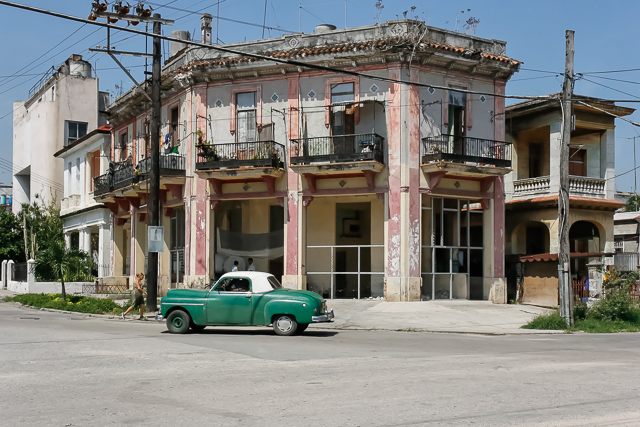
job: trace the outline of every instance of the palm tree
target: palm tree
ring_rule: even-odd
[[[61,282],[62,296],[62,301],[66,301],[65,280],[69,281],[75,279],[79,276],[91,275],[91,271],[90,266],[87,274],[87,260],[91,260],[88,254],[82,251],[75,249],[67,249],[63,239],[54,239],[46,248],[38,252],[36,259],[36,267],[42,271],[46,271],[52,278]]]

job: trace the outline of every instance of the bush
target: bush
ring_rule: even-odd
[[[555,311],[549,314],[541,314],[537,316],[530,322],[521,328],[528,329],[555,330],[563,330],[568,329],[565,320],[560,315],[558,311]]]
[[[587,312],[585,318],[587,319],[611,321],[623,321],[635,323],[640,323],[640,308],[637,301],[632,298],[629,293],[629,289],[638,279],[638,272],[635,271],[618,277],[610,283],[606,283],[604,297],[596,302]]]
[[[582,320],[586,319],[587,314],[589,311],[589,307],[585,304],[582,303],[574,305],[574,311],[573,309],[574,317],[574,321]]]
[[[79,296],[72,296],[68,295],[66,302],[62,301],[62,294],[24,294],[11,297],[5,297],[4,302],[18,302],[24,305],[39,308],[46,308],[84,313],[101,314],[119,314],[125,310],[129,305],[121,306],[110,299],[94,298]]]

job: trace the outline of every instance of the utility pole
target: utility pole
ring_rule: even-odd
[[[636,157],[636,137],[633,137],[634,155],[634,196],[635,210],[637,213],[638,209],[638,205],[637,184],[637,178]]]
[[[160,226],[160,208],[159,204],[160,192],[160,127],[161,93],[160,89],[161,81],[161,61],[162,57],[161,40],[157,35],[161,35],[161,22],[155,21],[153,24],[153,33],[152,88],[151,99],[152,97],[152,112],[150,125],[151,173],[150,175],[148,208],[149,212],[149,226]],[[158,252],[148,252],[147,281],[147,300],[146,305],[148,311],[157,311],[157,305],[158,257]],[[153,18],[160,19],[160,14],[154,14]]]
[[[116,51],[111,47],[110,38],[110,27],[107,27],[107,45],[105,49],[97,48],[88,50],[93,52],[107,53],[133,82],[140,92],[151,102],[152,111],[149,133],[150,131],[151,170],[149,176],[147,210],[149,218],[149,227],[160,227],[160,122],[161,100],[161,74],[162,46],[161,31],[162,25],[173,25],[174,21],[161,18],[161,14],[151,14],[152,8],[145,9],[141,0],[135,8],[135,14],[129,14],[130,7],[122,6],[121,2],[116,1],[113,6],[113,12],[107,12],[105,4],[100,4],[99,0],[94,0],[92,4],[92,10],[89,20],[95,21],[98,17],[107,18],[108,22],[116,22],[120,20],[132,22],[135,26],[140,22],[153,25],[153,51],[152,55],[147,54],[145,46],[145,53]],[[147,58],[152,57],[151,98],[147,93],[115,56],[116,55],[125,55],[141,57]],[[146,304],[147,311],[157,311],[158,262],[159,258],[157,247],[151,248],[151,242],[148,235],[148,259],[146,283],[148,296]],[[157,237],[158,233],[152,233]],[[159,234],[162,240],[163,234]]]
[[[566,321],[568,327],[573,326],[574,322],[573,315],[573,299],[570,272],[569,212],[569,149],[572,125],[572,103],[574,72],[574,31],[566,30],[566,39],[565,77],[563,86],[562,105],[562,112],[563,116],[560,149],[560,184],[558,202],[558,242],[559,246],[558,257],[558,267],[560,314]]]

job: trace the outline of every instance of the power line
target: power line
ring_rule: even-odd
[[[609,89],[623,94],[631,96],[640,100],[640,97],[611,87],[594,81],[588,79],[584,77],[581,79],[592,83]]]
[[[591,78],[605,79],[608,80],[626,83],[640,85],[640,82],[631,81],[627,80],[618,79],[606,77],[593,75],[590,75]]]
[[[360,77],[364,77],[369,79],[413,86],[446,90],[450,90],[449,87],[437,85],[413,82],[354,71],[329,67],[321,65],[303,62],[290,59],[284,59],[256,53],[249,53],[218,45],[209,45],[202,43],[189,40],[183,40],[163,35],[153,35],[162,40],[176,42],[236,55],[254,58],[262,60],[312,69],[326,71]],[[60,18],[118,30],[141,35],[146,37],[150,35],[144,31],[128,28],[115,26],[111,24],[95,21],[90,21],[86,19],[47,10],[19,4],[3,0],[0,0],[0,5],[4,5]],[[542,95],[544,96],[527,96],[496,94],[492,92],[476,91],[464,89],[456,89],[457,92],[513,99],[536,99],[541,100],[556,99],[556,96]]]
[[[581,73],[584,74],[601,74],[614,73],[627,72],[640,71],[640,68],[636,68],[636,69],[616,70],[605,71],[587,72]]]
[[[272,27],[249,22],[222,17],[223,16],[212,15],[212,18],[218,19],[231,22],[252,26],[264,29],[275,30],[283,32],[287,32],[291,33],[295,31],[285,29],[277,27]],[[175,20],[178,20],[190,15],[198,15],[204,10],[208,8],[216,5],[227,0],[224,0],[209,6],[197,11],[192,11],[175,7],[169,6],[165,6],[169,9],[175,10],[187,13],[187,15],[181,17]],[[150,4],[157,4],[152,2],[147,2]]]
[[[63,189],[63,185],[55,181],[30,171],[30,175],[31,175],[37,178],[44,183],[55,185]],[[11,167],[14,173],[23,170],[24,168],[17,165],[4,159],[0,159],[0,166]]]

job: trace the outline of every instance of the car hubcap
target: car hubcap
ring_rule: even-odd
[[[181,317],[177,317],[173,319],[173,323],[172,321],[174,327],[179,329],[183,327],[183,320]]]
[[[291,330],[293,325],[291,319],[285,316],[286,317],[280,317],[277,321],[277,326],[279,330],[285,333],[290,331]]]

